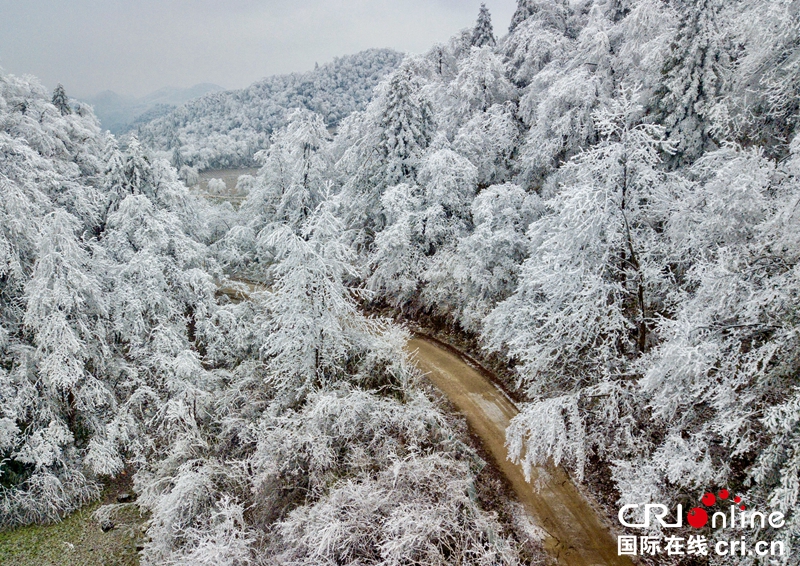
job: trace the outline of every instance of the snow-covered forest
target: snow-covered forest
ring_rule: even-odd
[[[482,8],[475,27],[400,63],[391,51],[378,51],[339,61],[309,75],[271,79],[240,92],[211,95],[140,128],[141,139],[102,134],[90,110],[23,77],[0,76],[0,526],[51,521],[97,497],[103,479],[131,469],[140,506],[151,514],[142,564],[517,564],[530,560],[519,536],[473,494],[481,459],[462,440],[465,433],[428,393],[404,346],[410,334],[400,325],[365,313],[388,306],[406,320],[433,316],[480,342],[483,355],[504,361],[522,409],[507,432],[509,456],[528,470],[554,461],[606,502],[692,505],[703,490],[726,487],[742,495],[750,507],[784,512],[786,527],[757,533],[796,548],[800,540],[800,315],[800,79],[797,2],[784,0],[521,0],[507,33]],[[207,203],[185,188],[174,165],[224,166],[252,158],[263,166],[240,207]],[[250,299],[234,302],[218,289],[238,289]],[[755,555],[711,563],[757,564]],[[273,100],[277,91],[304,102]],[[390,70],[372,92],[363,88]],[[261,282],[248,291],[240,279]]]
[[[210,93],[138,127],[137,134],[141,141],[156,150],[169,151],[173,165],[179,170],[184,166],[200,169],[234,167],[253,164],[256,153],[269,147],[270,134],[285,126],[287,109],[305,108],[320,114],[329,128],[335,128],[346,116],[366,106],[376,85],[390,72],[395,69],[403,58],[403,54],[387,49],[371,49],[358,54],[339,58],[310,72],[270,77],[241,90]]]

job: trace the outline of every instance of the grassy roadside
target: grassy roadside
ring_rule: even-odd
[[[146,522],[146,518],[140,516],[138,507],[134,504],[121,505],[113,515],[114,528],[105,533],[92,515],[101,505],[116,502],[117,494],[127,492],[124,481],[107,486],[102,500],[82,508],[66,517],[59,523],[48,525],[33,525],[0,532],[0,565],[5,566],[138,566],[139,562],[136,546],[144,541],[142,527]]]

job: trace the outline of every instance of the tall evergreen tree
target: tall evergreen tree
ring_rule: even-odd
[[[145,150],[134,135],[129,143],[125,158],[123,169],[124,180],[123,181],[123,188],[126,193],[131,194],[144,194],[149,197],[152,197],[155,190],[155,181],[150,160]]]
[[[543,23],[548,26],[558,29],[563,32],[567,29],[567,19],[571,11],[569,2],[565,0],[518,0],[518,5],[513,17],[508,31],[512,33],[525,21],[534,16]]]
[[[537,4],[532,0],[518,0],[518,5],[509,27],[509,33],[513,32],[520,24],[537,11]]]
[[[657,95],[658,105],[670,139],[676,143],[679,159],[694,160],[712,146],[713,109],[721,92],[729,66],[729,57],[724,46],[719,21],[722,4],[719,0],[690,0],[680,3],[679,10],[681,17],[677,37],[672,45],[663,70],[663,83]]]
[[[275,250],[276,262],[271,268],[274,283],[272,292],[267,295],[264,304],[271,315],[264,321],[269,337],[261,347],[261,353],[272,371],[277,388],[288,392],[299,399],[343,370],[347,362],[348,351],[353,345],[359,330],[364,330],[365,320],[358,311],[345,282],[346,278],[355,276],[352,250],[342,242],[343,226],[331,212],[331,201],[326,201],[298,235],[288,227],[279,228],[268,237],[266,243]]]
[[[273,136],[273,142],[265,168],[265,196],[274,204],[273,220],[285,222],[298,229],[323,199],[326,190],[325,179],[330,160],[328,154],[329,135],[321,116],[308,110],[297,109],[288,117],[288,126]]]
[[[185,161],[182,154],[181,150],[180,145],[174,145],[173,148],[171,162],[174,168],[179,171],[185,165]]]
[[[391,78],[383,101],[379,120],[381,133],[378,150],[386,165],[386,184],[391,185],[400,182],[405,178],[414,176],[422,153],[430,143],[434,132],[433,113],[430,103],[420,92],[421,85],[410,65],[403,65]]]
[[[489,46],[494,47],[496,44],[496,40],[493,32],[493,28],[491,20],[491,16],[485,4],[482,3],[481,6],[477,22],[472,34],[471,45],[477,47]]]
[[[63,85],[59,83],[54,90],[52,100],[53,105],[59,110],[62,115],[67,115],[72,113],[72,110],[69,104],[69,101],[64,89]]]

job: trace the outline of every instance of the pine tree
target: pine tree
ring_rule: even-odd
[[[124,163],[123,173],[124,177],[123,186],[124,191],[128,194],[144,194],[151,198],[154,196],[155,186],[155,181],[150,160],[145,150],[134,135],[129,144]]]
[[[494,47],[496,44],[496,40],[493,32],[493,28],[491,20],[491,16],[485,4],[482,3],[481,6],[477,22],[472,35],[471,45],[475,47],[482,47],[487,46]]]
[[[524,22],[534,16],[545,25],[559,30],[563,32],[567,30],[568,24],[567,20],[571,12],[569,4],[567,0],[518,0],[518,6],[514,14],[508,32],[513,33]]]
[[[92,254],[86,240],[87,230],[96,219],[98,196],[88,177],[99,173],[101,135],[92,118],[62,116],[40,85],[30,80],[0,74],[0,144],[3,156],[0,160],[0,528],[26,523],[52,521],[99,495],[97,483],[83,475],[83,445],[98,430],[110,410],[108,391],[100,382],[105,357],[104,347],[103,294],[98,276],[103,270],[100,259]]]
[[[680,21],[678,33],[668,56],[662,72],[664,77],[661,88],[656,94],[658,108],[670,139],[677,144],[677,155],[679,159],[692,161],[714,146],[711,133],[714,106],[722,92],[722,88],[729,70],[730,60],[725,48],[719,22],[722,5],[719,0],[689,0],[680,5]]]
[[[173,149],[171,161],[173,167],[178,171],[185,165],[185,161],[179,145],[174,145]]]
[[[64,89],[63,85],[59,83],[55,89],[53,93],[52,102],[55,107],[60,111],[61,115],[68,115],[72,113],[72,110],[69,104],[69,101]]]
[[[288,126],[273,138],[273,145],[269,151],[269,158],[265,168],[266,172],[265,179],[275,204],[275,216],[273,220],[286,222],[298,229],[302,223],[308,218],[324,198],[326,187],[325,179],[330,161],[328,154],[329,136],[321,116],[310,111],[297,109],[288,117]]]
[[[385,181],[386,185],[392,185],[415,176],[420,157],[431,141],[434,132],[433,113],[430,102],[420,92],[420,83],[411,65],[406,64],[396,71],[390,80],[381,109],[379,121],[381,136],[378,146],[378,150],[386,164],[386,172]]]
[[[364,113],[353,117],[352,121],[344,125],[344,135],[339,136],[340,144],[347,143],[347,147],[339,146],[344,155],[336,166],[343,170],[346,180],[339,198],[344,210],[347,227],[356,225],[359,233],[355,236],[365,248],[371,244],[375,234],[386,226],[387,212],[382,208],[381,197],[388,188],[403,183],[415,185],[418,169],[435,132],[433,108],[428,91],[419,72],[420,68],[431,70],[427,60],[410,58],[379,87],[379,95]]]
[[[365,330],[365,320],[357,310],[344,279],[357,275],[352,265],[353,253],[342,241],[343,228],[340,221],[333,216],[331,209],[333,202],[326,200],[304,226],[300,236],[287,226],[280,227],[265,238],[266,245],[273,249],[277,260],[269,269],[274,282],[272,292],[266,295],[264,304],[271,315],[264,320],[265,339],[260,351],[272,371],[276,388],[283,391],[300,400],[317,386],[334,378],[343,371],[350,351],[359,332]]]

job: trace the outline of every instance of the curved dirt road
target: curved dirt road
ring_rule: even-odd
[[[479,436],[498,467],[507,478],[535,524],[548,534],[544,543],[545,549],[554,556],[559,564],[571,566],[616,565],[631,566],[632,562],[626,557],[618,557],[616,540],[602,523],[597,513],[577,490],[572,482],[560,468],[549,471],[549,476],[537,492],[526,480],[521,467],[506,459],[505,431],[510,421],[518,412],[513,403],[478,370],[467,363],[455,353],[433,341],[418,336],[408,342],[407,349],[415,354],[415,363],[465,416],[472,430]]]
[[[472,429],[480,438],[485,448],[509,482],[534,523],[548,535],[543,542],[546,551],[555,557],[558,564],[566,566],[632,566],[632,561],[626,556],[618,557],[616,540],[602,523],[599,516],[560,468],[548,470],[547,477],[540,482],[538,491],[526,481],[521,466],[508,461],[505,443],[505,432],[511,419],[519,413],[513,402],[480,371],[468,363],[457,353],[418,334],[406,344],[408,351],[414,353],[414,361],[436,387],[441,390],[464,416]],[[247,288],[223,288],[219,292],[226,294],[236,301],[249,299],[250,293],[267,289],[263,283],[240,278],[232,280]],[[535,468],[531,479],[538,480]]]

